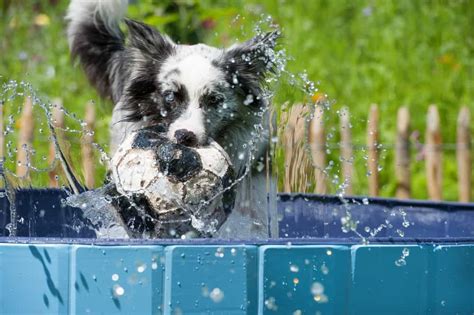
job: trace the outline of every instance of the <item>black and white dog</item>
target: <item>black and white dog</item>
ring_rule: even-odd
[[[68,10],[68,37],[72,56],[78,58],[88,78],[103,97],[110,98],[115,105],[111,125],[111,154],[130,132],[146,126],[159,124],[164,127],[170,140],[189,146],[202,145],[212,137],[227,151],[239,176],[248,175],[240,182],[237,192],[236,208],[221,230],[221,236],[267,237],[267,198],[269,187],[266,178],[264,157],[268,146],[268,128],[261,122],[266,120],[268,101],[262,94],[265,76],[275,68],[273,47],[279,35],[278,31],[262,34],[244,43],[235,45],[227,49],[220,49],[201,44],[195,45],[183,45],[174,43],[170,38],[151,27],[140,22],[124,18],[127,5],[127,0],[72,0]],[[118,26],[123,21],[127,24],[128,36],[124,35]]]

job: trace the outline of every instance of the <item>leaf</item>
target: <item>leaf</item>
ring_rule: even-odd
[[[38,26],[48,26],[50,23],[50,19],[48,15],[44,14],[39,14],[35,17],[34,22],[34,24]]]
[[[179,20],[179,15],[177,14],[167,14],[169,15],[161,16],[154,15],[144,19],[144,22],[151,25],[156,26],[164,25],[175,22]]]

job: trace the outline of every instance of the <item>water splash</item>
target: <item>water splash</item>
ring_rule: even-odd
[[[259,171],[267,170],[270,175],[279,175],[279,171],[270,165],[268,170],[263,162],[256,160],[259,143],[267,141],[270,145],[270,157],[277,161],[280,140],[274,129],[267,132],[266,126],[270,117],[275,116],[275,111],[271,104],[271,100],[275,95],[275,87],[283,81],[302,94],[306,103],[303,114],[305,141],[303,149],[306,154],[311,157],[311,147],[309,143],[309,133],[310,123],[319,109],[326,113],[332,113],[333,101],[325,94],[318,95],[318,82],[312,81],[306,71],[295,73],[288,70],[287,64],[294,59],[286,53],[286,49],[265,47],[265,54],[275,71],[266,78],[266,85],[261,96],[265,105],[256,115],[259,119],[251,131],[252,137],[249,142],[240,144],[237,150],[246,169],[226,190],[233,189],[248,177],[254,163]],[[79,135],[83,134],[92,135],[93,131],[89,129],[86,123],[61,107],[63,114],[79,128],[55,128],[52,112],[57,105],[42,101],[29,83],[10,81],[3,85],[0,100],[2,105],[13,103],[17,100],[26,96],[31,98],[35,109],[39,110],[44,118],[39,130],[39,134],[46,135],[53,143],[55,147],[54,159],[47,165],[37,165],[33,163],[36,152],[31,148],[20,148],[27,153],[27,167],[30,172],[43,173],[53,171],[57,165],[62,165],[63,171],[57,180],[62,182],[61,188],[76,194],[82,191],[82,185],[74,174],[74,170],[64,155],[58,138],[57,131]],[[71,196],[67,199],[69,204],[82,209],[97,229],[98,237],[151,237],[145,233],[130,233],[126,228],[140,226],[145,220],[156,221],[137,206],[138,214],[141,219],[134,222],[122,222],[113,203],[117,203],[119,198],[107,196],[109,188],[101,189],[78,196]],[[351,214],[351,202],[346,197],[346,190],[349,184],[347,178],[343,178],[336,170],[337,161],[331,160],[325,165],[317,165],[311,160],[312,166],[323,174],[325,178],[330,180],[344,206],[344,213],[341,218],[341,229],[346,233],[354,233],[364,243],[368,242],[367,237],[359,229],[358,222]],[[263,36],[269,30],[278,29],[271,16],[262,15],[253,30],[254,36]],[[17,108],[8,117],[4,135],[14,135],[16,118],[21,112],[21,106],[9,108]],[[191,219],[195,221],[195,227],[203,223],[198,218],[201,211],[224,192],[220,193],[210,200],[201,202],[196,213]],[[106,168],[110,159],[100,144],[93,143],[101,162]],[[382,230],[391,226],[387,222],[376,227],[365,227],[364,231],[374,238]],[[27,187],[32,184],[25,178],[20,178],[10,171],[10,182],[19,182],[18,187]],[[13,160],[18,150],[10,140],[6,145],[7,160]],[[278,218],[269,204],[268,221],[278,222]],[[325,135],[327,144],[335,139],[335,129],[333,128]],[[251,94],[243,102],[249,104],[255,101]],[[171,237],[183,237],[174,230],[170,230]],[[410,224],[403,214],[403,227],[407,228]],[[332,149],[327,145],[325,149],[329,155]],[[289,110],[283,104],[281,108],[282,112]],[[209,226],[209,233],[215,232],[215,228]],[[363,199],[363,205],[367,204],[369,199]],[[10,230],[15,231],[15,223],[13,223]],[[137,207],[132,199],[129,204]],[[14,199],[14,188],[10,194]],[[194,237],[192,233],[183,236]],[[354,157],[348,159],[353,163]],[[323,120],[329,119],[327,114]],[[15,208],[11,212],[15,216]],[[402,237],[403,230],[398,234]],[[338,110],[337,115],[343,115]],[[168,113],[161,113],[164,117]]]
[[[31,84],[23,81],[18,82],[12,80],[3,84],[0,93],[0,102],[2,113],[7,113],[7,123],[4,127],[2,139],[7,139],[5,157],[1,157],[0,175],[2,179],[6,197],[10,205],[10,223],[7,228],[11,236],[16,236],[18,220],[15,205],[15,194],[18,189],[33,186],[33,179],[37,176],[31,176],[32,173],[40,175],[54,171],[60,164],[65,179],[61,187],[66,191],[78,194],[84,190],[66,157],[59,143],[52,111],[58,106],[42,100]],[[18,147],[13,145],[12,141],[16,139],[15,128],[17,121],[17,116],[25,110],[32,111],[31,116],[37,119],[30,122],[26,121],[20,121],[24,124],[39,121],[39,128],[37,133],[41,135],[47,134],[48,138],[54,145],[54,153],[49,163],[44,155],[40,159],[36,158],[37,150],[29,144],[23,144]],[[68,117],[81,126],[86,127],[85,123],[62,108],[60,110]],[[62,131],[79,133],[85,131],[81,128],[76,130],[67,128]],[[12,163],[20,154],[24,155],[25,160]],[[24,169],[24,172],[15,173],[11,168],[15,167]],[[44,125],[49,133],[45,130]],[[59,175],[57,177],[59,183]]]
[[[401,257],[394,262],[397,267],[402,267],[406,265],[407,264],[406,259],[410,254],[410,250],[407,248],[403,248]]]

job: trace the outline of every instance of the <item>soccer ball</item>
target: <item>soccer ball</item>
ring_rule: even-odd
[[[134,236],[147,237],[184,237],[188,236],[201,237],[212,236],[225,221],[233,208],[235,197],[234,191],[231,186],[234,180],[234,173],[228,154],[212,139],[208,145],[193,148],[171,142],[157,128],[150,127],[133,132],[125,140],[113,156],[111,162],[111,178],[116,190],[115,204],[123,220]]]

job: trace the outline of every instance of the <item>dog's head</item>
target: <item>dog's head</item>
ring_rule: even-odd
[[[233,46],[227,49],[218,49],[201,44],[195,45],[179,45],[150,26],[131,20],[126,20],[129,31],[128,40],[119,59],[108,68],[117,71],[124,69],[122,73],[115,74],[120,78],[120,84],[112,84],[109,90],[115,103],[121,102],[125,111],[125,120],[137,122],[141,121],[148,125],[159,124],[165,128],[170,139],[189,146],[204,144],[209,137],[218,139],[230,125],[247,120],[253,121],[265,102],[262,96],[262,86],[267,73],[273,70],[275,57],[273,49],[279,34],[278,30],[254,38],[244,43]]]

